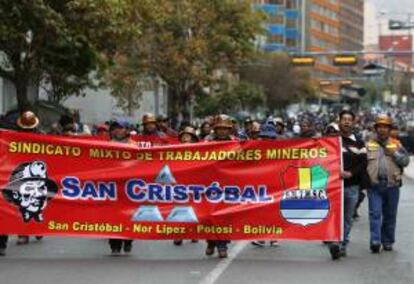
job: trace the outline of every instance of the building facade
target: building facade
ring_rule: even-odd
[[[253,4],[255,9],[262,12],[266,15],[266,19],[265,28],[267,33],[263,40],[259,44],[261,49],[268,52],[299,52],[301,49],[301,28],[302,26],[301,7],[302,0],[253,0]]]
[[[364,0],[341,0],[340,3],[339,19],[340,23],[340,46],[341,50],[346,51],[360,51],[364,49]]]
[[[340,8],[340,0],[308,0],[304,2],[306,14],[305,15],[306,51],[316,52],[335,51],[340,50],[341,43],[340,40],[340,22],[339,18]],[[335,77],[340,75],[340,69],[332,65],[332,56],[318,56],[313,74],[315,78],[326,78]]]
[[[381,35],[379,38],[379,49],[382,51],[413,51],[413,39],[412,35]],[[399,55],[395,55],[391,58],[393,61],[402,63],[408,66],[410,66],[413,64],[412,55],[397,54]]]

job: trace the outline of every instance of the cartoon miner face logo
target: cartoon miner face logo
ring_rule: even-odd
[[[281,175],[283,185],[285,190],[280,205],[281,214],[288,223],[296,224],[304,226],[315,224],[323,221],[328,215],[330,206],[326,191],[329,173],[319,165],[308,168],[288,167]]]
[[[47,201],[54,197],[58,189],[57,183],[47,177],[47,168],[45,163],[40,161],[33,161],[35,162],[26,163],[19,165],[12,173],[9,179],[9,182],[2,192],[5,199],[9,202],[17,206],[18,206],[23,218],[24,222],[28,222],[32,219],[38,222],[43,222],[43,217],[42,213],[47,205]]]

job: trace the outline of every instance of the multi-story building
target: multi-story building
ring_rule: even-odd
[[[254,8],[265,13],[267,17],[266,23],[266,27],[267,34],[264,40],[260,43],[260,47],[264,50],[270,52],[278,52],[282,51],[289,52],[299,52],[301,49],[301,30],[302,22],[301,11],[302,5],[301,7],[302,0],[253,0]]]
[[[413,37],[410,35],[381,35],[379,38],[379,49],[382,51],[413,51]],[[410,66],[413,64],[412,55],[397,54],[397,55],[392,56],[392,60],[396,62],[404,63],[405,65]]]
[[[358,51],[363,50],[364,8],[363,0],[307,0],[303,2],[305,6],[305,12],[306,50],[317,52],[328,52],[339,54],[349,51]],[[341,83],[351,77],[356,70],[352,67],[338,67],[333,65],[333,55],[317,56],[317,63],[314,69],[313,76],[316,81],[323,79],[335,79],[329,86],[322,88],[322,93],[334,95],[339,95],[343,87]],[[349,88],[352,86],[347,86],[344,88]]]
[[[341,50],[346,51],[360,51],[364,49],[364,0],[341,0],[340,3],[339,22],[340,20],[340,46]]]
[[[341,43],[340,38],[340,19],[339,21],[340,4],[340,0],[308,0],[304,2],[306,14],[305,15],[305,26],[306,42],[305,40],[306,51],[319,52],[340,50]],[[319,56],[313,74],[317,78],[325,78],[340,76],[340,69],[332,65],[332,56]]]

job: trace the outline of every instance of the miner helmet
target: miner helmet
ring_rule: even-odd
[[[228,115],[222,114],[217,116],[216,116],[214,125],[214,129],[219,128],[233,128],[233,125],[232,120]]]
[[[179,134],[179,138],[181,138],[181,136],[185,134],[189,134],[192,138],[194,142],[198,142],[198,140],[199,140],[197,135],[196,134],[196,130],[191,126],[186,126]]]
[[[157,115],[157,119],[156,117],[157,122],[168,122],[169,120],[169,118],[167,116],[163,115],[159,115],[158,117]]]
[[[393,124],[392,118],[387,115],[382,114],[382,115],[377,116],[376,120],[375,121],[375,125],[373,126],[377,127],[378,125],[382,125],[389,126],[390,128],[394,125]]]
[[[155,118],[154,114],[150,113],[147,113],[143,115],[142,119],[142,123],[143,125],[151,123],[156,123],[157,121],[156,116]]]

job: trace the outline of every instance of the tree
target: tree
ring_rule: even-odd
[[[133,9],[135,16],[134,21],[141,23],[142,35],[133,39],[119,51],[126,58],[117,69],[128,69],[126,71],[111,75],[113,82],[122,82],[126,78],[148,76],[154,78],[160,78],[168,85],[170,106],[172,115],[188,110],[191,99],[196,93],[200,93],[204,86],[208,86],[220,79],[214,74],[218,70],[234,71],[239,63],[248,59],[254,52],[254,39],[261,29],[260,24],[260,19],[251,7],[250,1],[220,0],[201,1],[197,0],[144,0],[136,1]]]
[[[265,97],[263,90],[260,86],[244,81],[240,81],[235,85],[230,85],[226,82],[221,82],[220,92],[213,95],[205,95],[205,94],[197,96],[197,101],[196,114],[199,116],[204,116],[213,115],[219,113],[234,114],[241,111],[253,111],[259,107],[264,105]]]
[[[267,106],[271,112],[277,109],[281,109],[290,103],[296,102],[302,99],[309,98],[314,96],[314,90],[312,86],[310,73],[305,69],[294,67],[290,64],[290,60],[288,56],[284,54],[261,54],[253,63],[241,67],[240,74],[241,79],[254,83],[262,87],[266,95],[266,100]]]
[[[100,67],[104,67],[115,52],[117,43],[122,41],[122,35],[132,27],[125,25],[125,10],[123,5],[114,5],[118,2],[111,0],[24,0],[18,1],[0,0],[0,49],[2,56],[0,63],[0,76],[9,80],[15,85],[16,89],[18,105],[20,109],[28,106],[27,88],[31,84],[36,85],[43,81],[51,85],[51,90],[56,100],[66,95],[80,92],[83,88],[96,82],[90,74],[94,70],[96,75]]]

